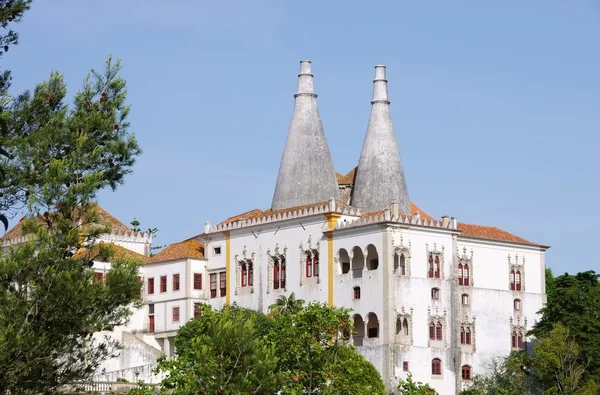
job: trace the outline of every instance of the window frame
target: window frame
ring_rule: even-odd
[[[193,274],[193,290],[202,290],[202,285],[203,287],[202,280],[202,273],[198,273],[196,272],[194,273]],[[199,285],[199,287],[196,286]]]
[[[161,277],[160,275],[159,285],[159,289],[161,294],[166,293],[168,288],[167,287],[167,275],[162,275]],[[164,291],[163,288],[163,284],[164,286]]]
[[[223,271],[219,272],[219,281],[220,297],[225,297],[227,293],[227,282],[226,271]]]
[[[353,300],[360,300],[361,298],[361,290],[360,286],[354,286],[353,289]]]
[[[471,379],[471,366],[467,365],[463,365],[461,368],[461,376],[463,381],[470,381]]]
[[[210,287],[210,297],[212,298],[216,298],[217,296],[217,292],[218,278],[217,273],[210,273],[209,277]]]
[[[180,307],[178,306],[173,306],[172,309],[172,321],[173,323],[177,323],[180,322],[181,317],[180,316]]]
[[[147,294],[150,295],[154,295],[154,290],[155,292],[154,285],[154,277],[150,277],[148,278],[147,279]]]
[[[442,365],[441,360],[440,358],[434,358],[431,363],[431,374],[437,376],[441,376],[441,370],[442,372],[441,365]]]
[[[461,295],[461,302],[462,306],[469,306],[470,304],[470,298],[469,294],[465,293]],[[466,303],[465,301],[466,299]]]
[[[440,299],[440,289],[436,287],[432,287],[434,288],[431,288],[431,300],[439,301]]]
[[[174,292],[180,291],[180,273],[174,273],[172,276],[172,286],[173,292]]]

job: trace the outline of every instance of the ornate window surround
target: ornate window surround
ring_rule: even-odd
[[[465,313],[464,319],[461,323],[459,330],[459,332],[462,328],[469,329],[471,337],[471,344],[460,344],[462,352],[472,352],[472,353],[476,352],[476,317],[472,317],[469,321],[469,316]],[[460,341],[460,331],[459,333],[459,343]]]
[[[516,320],[516,324],[512,317],[510,317],[510,334],[509,338],[510,344],[511,349],[519,349],[514,347],[513,348],[512,339],[512,335],[515,331],[519,335],[521,335],[523,344],[523,349],[526,349],[527,318],[525,318],[523,324],[521,324],[521,317],[517,316]]]
[[[463,249],[462,256],[458,250],[457,252],[458,260],[458,264],[463,266],[463,269],[467,264],[468,268],[469,277],[468,275],[469,285],[459,285],[459,287],[466,288],[472,288],[474,284],[474,278],[473,255],[473,251],[471,248],[470,254],[467,254],[467,250],[465,246]],[[456,277],[457,284],[459,284],[458,280],[462,274],[458,269],[458,265],[457,266],[455,269],[457,274]]]
[[[448,338],[447,331],[448,333],[447,322],[447,311],[444,309],[440,315],[437,306],[435,309],[435,314],[431,314],[431,307],[428,307],[427,312],[427,324],[428,328],[431,323],[436,325],[441,323],[442,327],[442,340],[431,340],[428,335],[428,347],[435,348],[444,348],[448,347]]]
[[[255,258],[255,253],[253,252],[248,256],[247,246],[244,246],[241,256],[237,254],[234,257],[236,265],[236,280],[235,295],[244,295],[254,293],[255,282],[254,279],[254,274],[256,271]],[[241,287],[242,266],[252,264],[253,268],[252,273],[252,284],[245,287]]]
[[[267,293],[274,292],[286,292],[288,288],[287,269],[287,246],[284,246],[283,250],[281,253],[278,242],[275,247],[273,252],[269,249],[267,250],[268,262],[268,280]],[[279,265],[283,264],[286,268],[285,273],[286,273],[285,286],[278,289],[274,289],[273,283],[274,269],[276,261]]]
[[[318,284],[321,282],[320,278],[322,262],[319,261],[319,275],[317,276],[314,275],[314,267],[313,270],[313,274],[310,278],[306,276],[306,260],[307,256],[312,259],[316,255],[321,258],[319,253],[320,249],[320,240],[317,241],[315,246],[314,244],[313,246],[312,235],[309,235],[308,240],[306,248],[303,241],[299,246],[300,250],[300,286],[305,285],[311,285]]]
[[[405,246],[403,242],[403,237],[404,236],[400,235],[400,244],[397,246],[394,245],[394,262],[396,257],[398,258],[398,268],[393,268],[394,274],[398,277],[411,277],[411,244],[410,239],[408,245],[409,246]],[[404,255],[405,265],[405,274],[403,275],[401,274],[400,265],[400,258]]]
[[[403,335],[403,328],[401,328],[400,332],[395,334],[395,341],[400,344],[405,345],[413,345],[413,307],[407,312],[404,306],[402,306],[399,311],[396,312],[396,317],[401,323],[406,319],[408,326],[408,335]]]
[[[508,289],[515,293],[520,293],[525,292],[525,270],[524,272],[525,264],[525,256],[522,257],[522,261],[523,262],[519,263],[519,257],[518,253],[515,253],[514,262],[512,261],[510,253],[508,256]],[[520,280],[521,290],[511,290],[511,274],[513,271],[515,272],[519,271],[520,275]]]
[[[436,281],[444,280],[444,268],[445,264],[444,259],[444,248],[443,244],[440,251],[439,249],[438,251],[436,243],[433,243],[433,249],[431,250],[429,249],[429,245],[430,244],[426,243],[426,255],[425,259],[426,269],[426,278],[433,280],[438,280]],[[429,258],[431,255],[435,261],[436,256],[439,260],[440,266],[440,274],[439,278],[433,277],[428,277],[428,272]]]

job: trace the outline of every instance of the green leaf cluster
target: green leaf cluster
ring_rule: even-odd
[[[426,383],[418,382],[413,381],[411,372],[409,373],[406,380],[402,379],[399,380],[398,391],[403,395],[435,395],[438,393]]]
[[[175,339],[176,356],[172,359],[161,358],[157,371],[168,375],[161,385],[176,394],[200,393],[231,394],[247,393],[252,394],[271,394],[279,392],[289,394],[385,394],[384,384],[375,368],[344,340],[344,333],[350,333],[352,327],[347,309],[330,308],[324,304],[314,303],[302,308],[303,301],[298,301],[291,295],[273,306],[270,316],[233,306],[215,312],[208,306],[203,306],[200,311],[200,317],[189,322],[180,329]]]

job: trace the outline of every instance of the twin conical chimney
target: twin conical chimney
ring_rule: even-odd
[[[386,70],[385,65],[376,65],[375,70],[375,75],[371,113],[357,171],[351,199],[351,205],[359,208],[365,212],[374,212],[389,208],[392,201],[397,202],[399,214],[411,215],[408,191],[397,142],[391,118],[387,87]]]
[[[339,198],[339,190],[332,160],[317,105],[317,96],[314,91],[313,80],[310,61],[304,59],[301,64],[293,114],[281,162],[272,204],[272,209],[281,209],[326,201]]]

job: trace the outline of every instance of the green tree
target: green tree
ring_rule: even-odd
[[[539,339],[547,338],[554,329],[556,324],[560,323],[568,328],[570,336],[580,349],[582,360],[590,362],[582,378],[586,383],[589,379],[600,383],[600,322],[600,275],[591,270],[573,275],[565,274],[555,278],[553,291],[548,295],[547,305],[540,311],[542,318],[529,333]]]
[[[596,394],[600,391],[600,387],[597,387],[594,392],[589,392],[594,383],[591,379],[588,384],[582,379],[589,362],[582,359],[579,346],[572,340],[568,328],[558,322],[546,338],[539,339],[534,348],[534,356],[532,362],[532,367],[534,371],[537,385],[543,389],[545,394],[558,394],[573,395]]]
[[[296,299],[295,294],[292,292],[289,297],[282,295],[277,299],[275,303],[269,306],[269,310],[274,314],[294,314],[301,310],[305,302],[303,299]]]
[[[106,187],[116,188],[123,180],[140,151],[135,138],[128,131],[125,81],[118,76],[119,64],[108,59],[104,73],[92,72],[86,79],[82,90],[75,95],[73,107],[64,103],[66,88],[61,74],[53,73],[48,81],[38,85],[33,93],[27,92],[15,98],[2,98],[9,107],[8,134],[3,136],[2,145],[12,157],[3,163],[6,177],[0,191],[4,203],[24,201],[30,218],[22,222],[22,232],[30,237],[28,242],[0,252],[0,378],[0,393],[53,393],[64,383],[89,377],[103,360],[113,355],[118,344],[113,340],[94,339],[94,333],[108,331],[127,322],[131,312],[131,305],[139,302],[138,262],[113,258],[112,267],[102,282],[95,281],[89,255],[79,253],[93,245],[98,235],[108,230],[98,216],[94,200],[98,191]]]
[[[436,395],[437,392],[427,384],[423,384],[422,382],[417,382],[413,381],[411,372],[409,373],[406,380],[402,379],[399,380],[398,391],[403,395]]]
[[[264,342],[260,332],[265,329],[259,313],[234,307],[228,307],[216,312],[206,306],[201,309],[201,316],[185,324],[180,330],[175,340],[176,353],[175,358],[168,360],[164,357],[159,360],[158,371],[167,373],[168,377],[163,381],[162,386],[176,394],[273,394],[279,383],[279,376],[277,372],[277,358],[274,348]]]
[[[552,269],[546,266],[545,271],[545,279],[546,291],[547,297],[550,297],[554,289],[555,285],[555,278],[553,274]]]
[[[490,365],[490,372],[486,375],[477,375],[473,378],[469,387],[460,393],[462,395],[532,395],[531,386],[532,382],[529,365],[529,357],[523,352],[514,351],[507,357],[492,361]]]

